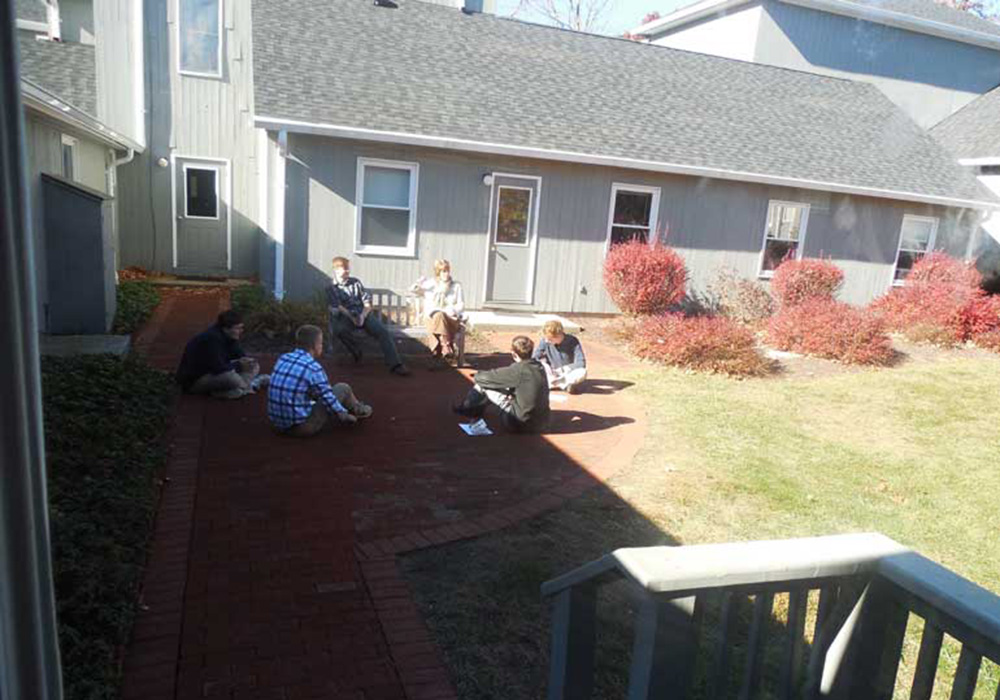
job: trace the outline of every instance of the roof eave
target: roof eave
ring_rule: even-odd
[[[467,139],[375,130],[348,126],[304,121],[257,115],[254,126],[267,130],[311,134],[331,137],[520,157],[658,172],[779,186],[956,207],[990,210],[1000,210],[1000,201],[988,201],[968,199],[801,179],[785,176],[740,171],[685,164],[643,160],[630,158],[469,140]]]
[[[876,23],[992,49],[1000,51],[1000,36],[968,29],[948,24],[843,0],[777,0],[785,3],[869,21]],[[632,33],[649,37],[664,33],[676,27],[724,13],[730,10],[760,0],[707,0],[635,28]]]
[[[58,96],[27,79],[21,78],[22,99],[25,107],[61,122],[117,150],[132,150],[138,153],[144,152],[144,147],[131,139],[116,132],[88,113],[74,106]]]

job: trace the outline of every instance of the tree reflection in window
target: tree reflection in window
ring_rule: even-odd
[[[499,187],[499,196],[495,242],[501,244],[527,245],[529,234],[528,228],[529,224],[531,197],[531,190],[518,188]]]

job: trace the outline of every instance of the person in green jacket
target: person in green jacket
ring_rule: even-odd
[[[504,426],[512,432],[535,433],[541,432],[547,425],[550,413],[549,398],[549,385],[545,371],[540,362],[532,358],[535,343],[526,336],[516,336],[511,342],[511,351],[514,363],[508,367],[476,373],[474,380],[475,384],[463,401],[453,407],[455,413],[469,417],[481,419],[490,403],[499,408]]]

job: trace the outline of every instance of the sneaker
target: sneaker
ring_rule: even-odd
[[[411,371],[404,364],[400,363],[389,369],[390,372],[399,376],[411,376]]]
[[[566,392],[569,394],[579,394],[581,390],[581,384],[573,384],[566,388]]]
[[[371,406],[358,401],[353,412],[354,415],[359,419],[365,419],[371,417],[373,414],[373,409]]]
[[[264,388],[268,386],[270,382],[270,375],[265,374],[256,376],[250,383],[250,388],[255,392],[260,389]]]

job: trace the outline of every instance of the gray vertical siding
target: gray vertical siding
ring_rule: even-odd
[[[156,164],[157,159],[178,156],[227,159],[231,161],[232,276],[256,275],[259,266],[258,185],[256,158],[257,131],[252,124],[253,106],[250,14],[250,2],[223,0],[223,77],[218,79],[183,76],[177,70],[176,3],[145,0],[145,52],[148,65],[147,105],[148,145],[147,151],[121,172],[122,262],[172,272],[173,218],[171,208],[171,171]]]
[[[105,147],[46,119],[27,113],[25,120],[25,138],[28,158],[27,171],[36,263],[38,314],[43,331],[47,330],[45,324],[45,309],[49,297],[41,177],[42,173],[62,174],[62,148],[61,135],[65,133],[77,139],[77,163],[76,180],[90,188],[107,193],[105,166],[108,151]]]
[[[463,282],[470,307],[483,305],[490,189],[482,184],[482,176],[490,171],[542,176],[534,302],[534,309],[567,312],[614,312],[601,281],[612,183],[660,187],[659,229],[665,240],[685,257],[692,291],[702,291],[721,267],[733,268],[746,277],[757,276],[768,202],[777,199],[810,203],[810,216],[802,254],[831,258],[846,271],[843,300],[860,304],[884,293],[890,286],[903,214],[939,216],[938,245],[963,258],[977,222],[975,212],[885,200],[700,178],[378,144],[290,134],[287,179],[285,281],[290,297],[305,298],[325,283],[333,255],[350,255],[355,273],[372,287],[404,288],[429,270],[435,257],[450,258],[456,278]],[[354,254],[356,169],[358,156],[419,162],[420,166],[416,257],[403,258]]]
[[[143,107],[144,95],[140,93],[141,86],[137,82],[135,67],[143,62],[142,44],[133,25],[141,20],[141,0],[93,0],[93,27],[96,37],[97,117],[108,127],[140,144],[145,144],[145,130],[141,119],[137,119],[137,110]]]
[[[871,82],[877,86],[923,128],[929,128],[955,112],[973,99],[1000,84],[1000,52],[989,49],[824,12],[768,0],[760,24],[755,62]]]

